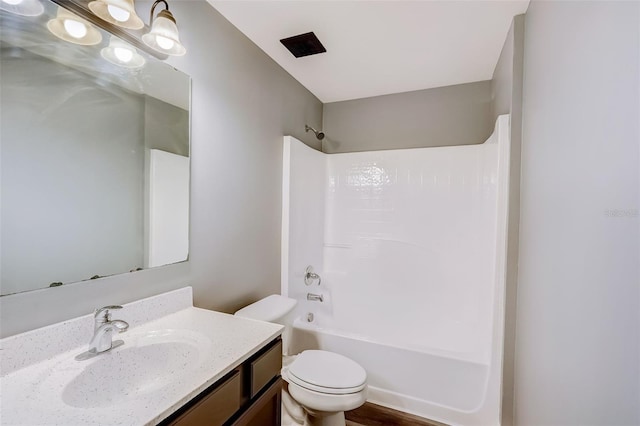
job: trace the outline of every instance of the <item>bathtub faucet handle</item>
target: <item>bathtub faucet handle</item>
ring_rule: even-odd
[[[307,293],[307,300],[312,301],[316,301],[323,302],[323,296],[324,295],[320,294]]]
[[[311,285],[313,282],[317,280],[317,284],[320,285],[321,281],[321,277],[316,273],[313,270],[313,266],[308,266],[305,271],[304,281],[307,286]]]

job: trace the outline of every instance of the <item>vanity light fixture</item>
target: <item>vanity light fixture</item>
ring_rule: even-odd
[[[24,16],[37,16],[41,15],[44,11],[44,7],[39,0],[0,0],[0,9],[8,12]]]
[[[47,22],[47,27],[52,34],[61,39],[75,44],[84,45],[94,45],[100,43],[102,39],[101,33],[92,25],[87,21],[62,7],[58,7],[57,17]]]
[[[185,47],[181,44],[175,19],[169,9],[167,1],[163,0],[156,0],[151,8],[150,17],[150,23],[151,29],[149,33],[143,35],[142,39],[145,44],[153,49],[166,55],[181,56],[186,53]],[[165,9],[160,11],[158,15],[154,18],[154,13],[156,6],[161,3],[164,3]]]
[[[115,36],[111,36],[109,43],[109,45],[101,50],[101,56],[106,60],[116,65],[127,68],[134,69],[144,66],[146,61],[137,51],[134,47]]]
[[[98,17],[114,25],[130,29],[140,29],[144,27],[144,23],[141,18],[137,15],[134,6],[134,0],[96,0],[90,2],[88,5],[89,9]]]

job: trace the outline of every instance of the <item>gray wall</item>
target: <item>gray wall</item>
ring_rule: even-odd
[[[495,121],[492,115],[491,80],[472,83],[347,101],[324,104],[323,130],[326,134],[322,149],[328,153],[454,145],[478,144],[484,142],[493,132]]]
[[[519,237],[520,205],[521,146],[522,142],[522,96],[523,74],[524,44],[524,29],[525,15],[518,15],[513,20],[507,36],[492,78],[493,118],[506,113],[510,114],[511,136],[509,191],[509,206],[507,240],[507,268],[506,275],[504,347],[503,372],[502,407],[502,426],[513,425],[515,340]]]
[[[280,287],[280,248],[282,135],[290,134],[318,149],[320,144],[304,130],[304,124],[321,127],[323,106],[318,100],[204,1],[172,2],[171,9],[179,24],[182,39],[188,50],[188,55],[168,61],[192,77],[192,175],[190,253],[190,262],[83,283],[0,298],[1,334],[5,336],[89,312],[95,307],[113,303],[123,303],[185,285],[193,285],[196,306],[231,311],[262,296],[278,292]],[[149,12],[149,3],[136,2],[136,8],[143,15]]]
[[[519,15],[514,18],[508,32],[491,80],[492,106],[492,116],[496,117],[502,114],[506,114],[510,113],[513,105],[514,79],[514,61],[518,56],[522,56],[522,42],[517,46],[514,44],[516,40],[516,35],[521,40],[524,35],[524,15]]]
[[[189,156],[189,112],[183,109],[149,96],[144,96],[144,138],[145,148],[150,149],[157,149],[184,156]]]
[[[517,315],[515,417],[516,425],[640,425],[640,270],[639,198],[640,184],[639,78],[640,2],[551,2],[533,0],[526,15],[525,41],[520,250]]]

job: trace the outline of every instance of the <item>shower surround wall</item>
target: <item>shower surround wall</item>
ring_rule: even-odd
[[[480,145],[332,154],[322,154],[289,137],[285,138],[283,193],[283,254],[282,293],[300,300],[295,328],[295,350],[321,348],[348,355],[368,370],[371,401],[451,424],[499,424],[503,324],[509,136],[509,116],[500,116],[492,137]],[[309,264],[322,276],[322,285],[305,286],[302,275]],[[306,301],[306,292],[324,294],[324,303]],[[314,321],[307,322],[307,313],[314,313]]]

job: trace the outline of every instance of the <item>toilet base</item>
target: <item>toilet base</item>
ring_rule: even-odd
[[[281,409],[282,417],[281,426],[308,426],[308,416],[306,410],[292,398],[288,391],[286,384],[281,391],[282,396]]]
[[[303,388],[289,381],[287,389],[292,398],[303,408],[307,415],[307,426],[346,426],[344,411],[354,409],[365,403],[367,391],[366,388],[359,392],[354,394],[325,394]]]
[[[344,412],[332,413],[312,413],[307,410],[304,410],[304,414],[301,418],[298,414],[295,409],[292,414],[290,405],[286,404],[283,399],[281,408],[282,410],[282,417],[281,426],[346,426],[346,421]]]
[[[346,424],[344,412],[331,413],[317,412],[313,412],[307,409],[308,416],[307,418],[309,426],[345,426]]]

